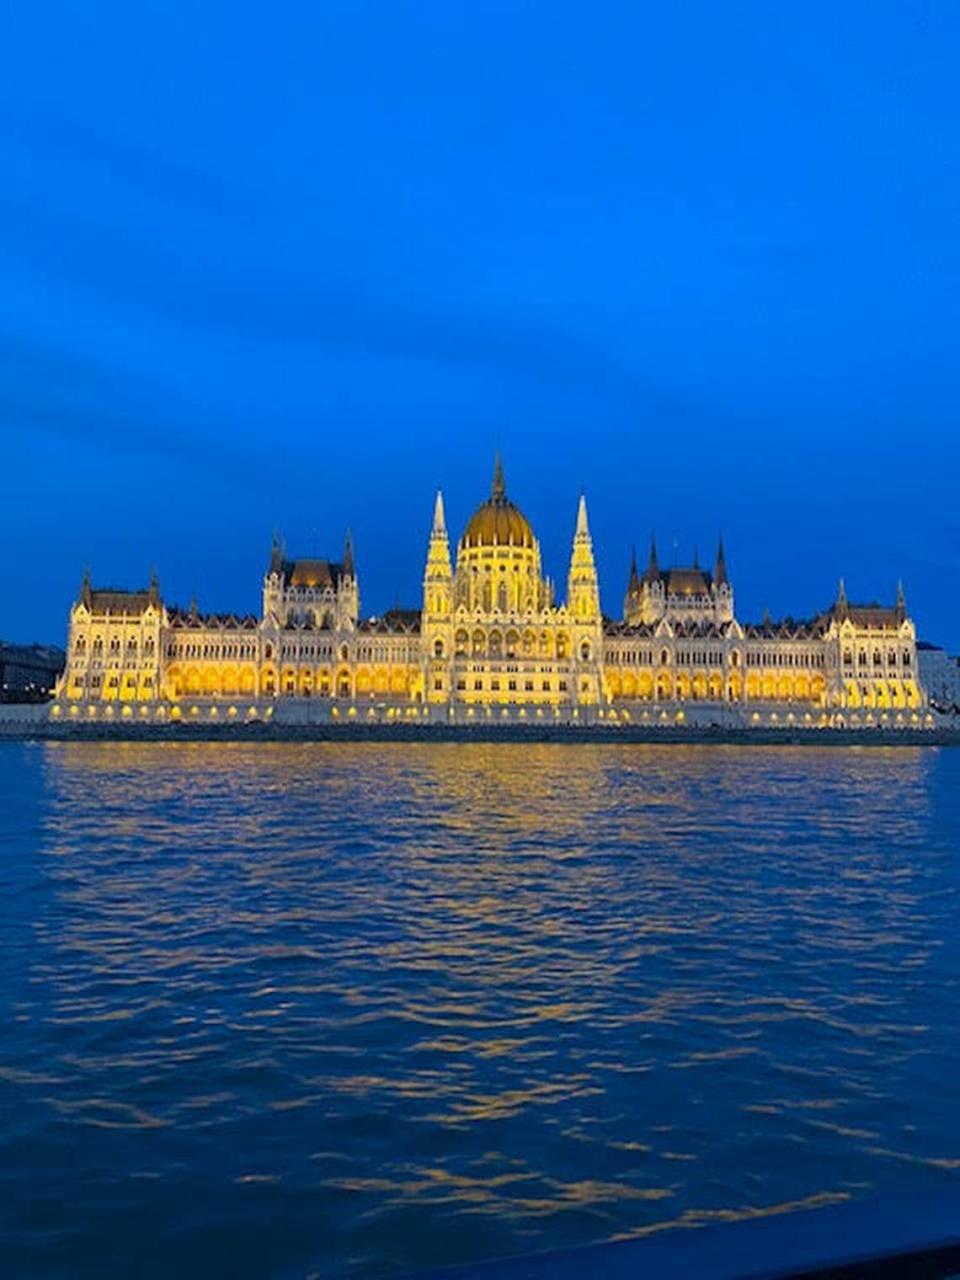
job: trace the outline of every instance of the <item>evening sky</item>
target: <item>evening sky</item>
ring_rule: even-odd
[[[400,2],[94,3],[2,5],[0,52],[0,537],[0,637],[63,642],[66,609],[88,564],[96,584],[143,586],[156,564],[166,598],[212,610],[254,611],[275,527],[293,554],[340,556],[345,527],[353,527],[365,611],[417,603],[434,492],[442,485],[454,535],[488,490],[494,449],[503,451],[508,490],[534,523],[549,572],[563,583],[580,486],[587,494],[606,611],[619,614],[632,543],[643,561],[652,529],[664,560],[711,559],[721,529],[741,617],[807,615],[831,603],[842,573],[851,599],[892,599],[900,577],[923,637],[960,646],[958,462],[960,291],[960,7],[953,3],[563,3]]]

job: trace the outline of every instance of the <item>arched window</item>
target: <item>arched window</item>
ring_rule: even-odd
[[[661,665],[665,666],[669,664],[669,651],[665,648],[661,650],[660,661]]]
[[[437,638],[434,644],[434,657],[438,659],[442,659],[444,655],[444,650],[443,639]]]
[[[580,655],[582,661],[586,662],[590,661],[591,651],[589,642],[584,641],[581,646]]]

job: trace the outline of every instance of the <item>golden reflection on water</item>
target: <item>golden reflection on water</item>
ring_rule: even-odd
[[[22,890],[33,894],[26,990],[15,1010],[24,1027],[0,1075],[16,1088],[50,1162],[65,1132],[90,1154],[90,1204],[78,1187],[70,1230],[92,1232],[96,1204],[123,1216],[116,1189],[125,1177],[147,1179],[170,1213],[190,1186],[239,1231],[265,1214],[292,1267],[313,1248],[325,1274],[357,1274],[570,1243],[834,1201],[906,1176],[944,1176],[960,1160],[960,1130],[935,1104],[929,1085],[955,1056],[953,827],[943,825],[943,794],[958,781],[952,755],[927,751],[493,744],[49,744],[42,749],[41,833]],[[156,1244],[157,1274],[176,1260]]]

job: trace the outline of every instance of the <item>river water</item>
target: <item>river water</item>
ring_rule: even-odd
[[[579,745],[305,745],[52,743],[0,747],[0,1270],[13,1277],[369,1277],[836,1201],[936,1187],[960,1177],[960,750]]]

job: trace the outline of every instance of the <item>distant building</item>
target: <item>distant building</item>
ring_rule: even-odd
[[[922,684],[932,704],[944,710],[960,709],[960,658],[949,655],[943,648],[924,641],[918,641],[917,646],[918,667]]]
[[[51,696],[65,666],[65,652],[59,648],[36,645],[29,646],[0,643],[0,701],[41,701]]]
[[[581,707],[628,719],[651,712],[679,716],[681,707],[697,703],[751,718],[860,723],[902,722],[925,706],[914,629],[901,588],[892,605],[850,603],[842,582],[833,605],[809,620],[751,623],[738,621],[722,542],[709,572],[698,565],[661,568],[654,543],[643,575],[631,563],[621,620],[603,618],[585,498],[578,501],[564,602],[542,570],[540,546],[527,519],[509,497],[498,459],[490,495],[471,516],[452,556],[441,494],[436,497],[419,610],[392,610],[379,617],[362,617],[355,555],[349,536],[341,560],[289,559],[276,538],[265,574],[260,615],[207,614],[164,604],[155,575],[144,591],[95,589],[87,575],[71,612],[67,668],[57,690],[66,704],[140,703],[142,716],[191,704],[191,713],[215,714],[216,700],[228,700],[230,714],[253,714],[267,700],[313,700],[324,699],[332,714],[372,714],[372,707],[439,706],[449,718],[494,710],[503,715],[577,714]]]

